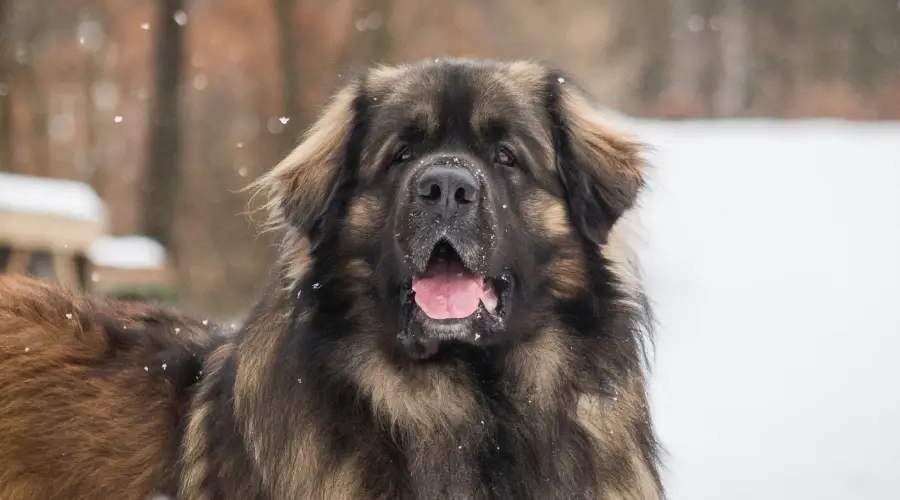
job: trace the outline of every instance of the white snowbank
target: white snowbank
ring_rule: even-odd
[[[100,237],[93,244],[90,255],[91,261],[97,265],[122,269],[163,269],[166,264],[166,253],[164,247],[153,239],[143,236],[127,236],[123,237]]]
[[[829,120],[788,122],[749,120],[705,122],[669,122],[631,120],[624,124],[653,146],[654,180],[641,211],[641,253],[647,282],[660,323],[651,389],[655,421],[667,451],[665,481],[672,500],[896,499],[900,490],[900,392],[896,385],[900,378],[900,124],[864,124]]]
[[[84,183],[61,179],[43,178],[16,174],[0,173],[0,210],[55,215],[73,219],[90,221],[105,225],[106,219],[106,209],[102,200],[90,186]]]

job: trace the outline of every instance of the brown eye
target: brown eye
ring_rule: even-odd
[[[513,166],[516,162],[515,158],[511,152],[507,147],[500,147],[495,155],[494,162],[500,165],[507,166]]]
[[[394,156],[393,163],[401,163],[407,161],[411,158],[412,154],[410,148],[404,145],[398,151]]]

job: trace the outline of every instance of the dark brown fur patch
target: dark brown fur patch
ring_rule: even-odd
[[[195,382],[205,350],[215,339],[201,323],[158,308],[138,304],[105,302],[70,294],[56,287],[29,278],[0,276],[0,498],[7,500],[117,498],[146,499],[152,492],[174,486],[180,423],[185,410],[181,404],[188,396],[177,392]]]

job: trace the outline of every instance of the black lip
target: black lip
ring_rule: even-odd
[[[482,270],[483,262],[477,262],[477,256],[483,253],[479,246],[464,244],[457,238],[444,233],[439,233],[423,244],[414,245],[421,250],[412,252],[412,257],[406,260],[411,266],[412,274],[419,275],[425,274],[429,265],[444,252],[449,252],[471,272],[477,275],[485,275]]]
[[[452,260],[456,260],[460,262],[471,272],[470,268],[463,260],[455,246],[446,238],[438,240],[432,248],[428,262],[429,266],[437,260],[439,259]]]

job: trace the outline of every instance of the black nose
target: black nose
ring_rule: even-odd
[[[473,174],[464,168],[435,165],[427,168],[420,177],[416,187],[420,202],[428,212],[446,219],[453,218],[467,212],[471,206],[479,201],[480,193],[479,185]]]

